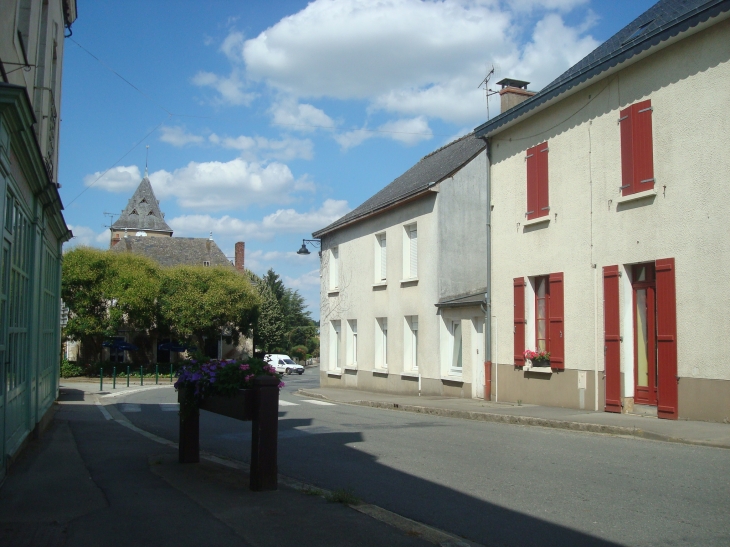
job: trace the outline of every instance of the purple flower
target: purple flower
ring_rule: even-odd
[[[283,389],[281,388],[285,387],[285,383],[282,381],[283,382],[279,382],[278,387],[279,389]]]

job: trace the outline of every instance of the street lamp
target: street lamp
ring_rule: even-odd
[[[301,248],[297,252],[297,254],[302,255],[307,255],[311,254],[306,245],[308,243],[314,247],[319,248],[322,246],[320,240],[310,240],[304,239]]]

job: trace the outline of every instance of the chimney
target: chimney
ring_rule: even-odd
[[[531,97],[537,93],[526,89],[530,82],[506,78],[496,83],[502,86],[501,90],[499,91],[501,102],[501,114]]]
[[[235,269],[241,272],[244,272],[245,244],[245,242],[237,242],[235,245]]]

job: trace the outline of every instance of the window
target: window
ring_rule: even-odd
[[[647,100],[632,105],[621,111],[619,120],[621,139],[622,195],[625,196],[654,189],[653,154],[652,125],[652,110],[651,101]]]
[[[375,257],[375,283],[386,282],[387,266],[387,254],[386,233],[376,234]]]
[[[513,280],[514,302],[514,363],[518,368],[526,365],[523,353],[525,349],[550,351],[550,363],[552,369],[564,369],[564,294],[563,273],[553,273],[548,275],[532,277],[527,284],[522,276]]]
[[[451,367],[452,371],[461,373],[463,366],[463,351],[461,322],[458,320],[452,322],[451,328],[452,340],[452,350]]]
[[[341,369],[341,338],[340,340],[341,332],[341,323],[339,320],[331,321],[332,330],[331,328],[330,355],[330,369],[339,370]]]
[[[404,341],[404,370],[410,370],[414,371],[418,369],[418,316],[405,316]]]
[[[417,268],[418,264],[417,225],[416,224],[404,226],[403,262],[403,279],[413,279],[417,278],[418,274]]]
[[[527,220],[531,220],[549,215],[548,170],[548,144],[545,142],[527,150],[526,160],[527,168],[527,207],[526,216]]]
[[[358,339],[357,328],[357,320],[348,320],[348,346],[347,365],[355,367],[357,366],[357,354],[358,348],[357,343]]]
[[[209,267],[210,266],[210,262],[208,261],[204,261],[203,264],[205,267]]]
[[[333,247],[330,251],[329,278],[329,290],[336,290],[339,286],[339,251],[338,247]]]
[[[386,369],[388,366],[388,325],[387,318],[376,318],[376,324],[375,357],[376,355],[375,364],[376,368]]]

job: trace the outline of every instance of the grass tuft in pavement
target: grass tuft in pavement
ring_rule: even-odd
[[[351,489],[336,489],[331,492],[324,497],[328,502],[335,503],[339,503],[347,505],[359,505],[361,501],[354,493]]]

